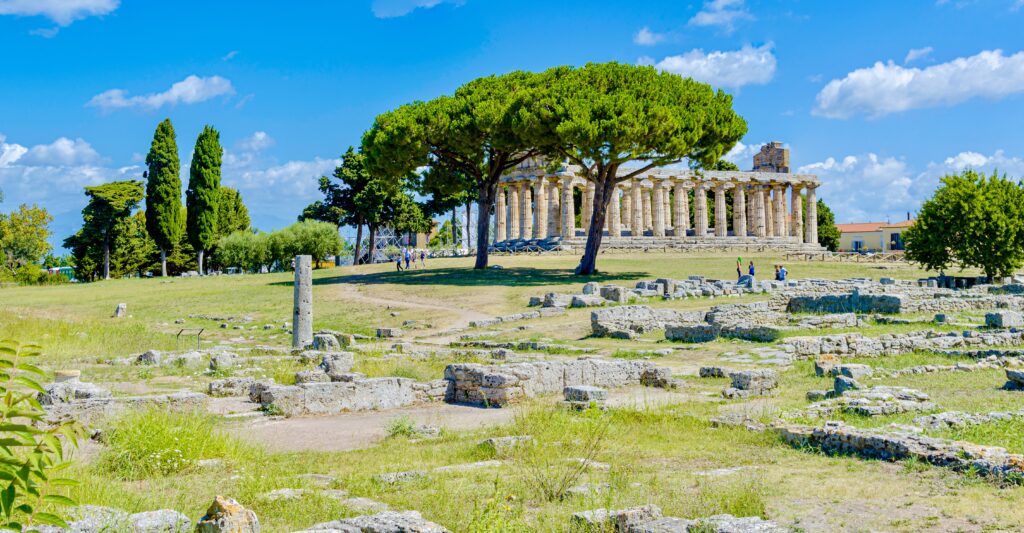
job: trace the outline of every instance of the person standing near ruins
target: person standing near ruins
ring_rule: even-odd
[[[426,255],[424,250],[420,250],[420,260],[421,266],[424,270],[426,268],[425,259],[426,259]]]
[[[755,279],[755,268],[754,263],[752,260],[749,262],[748,273],[751,279],[751,283],[752,285]]]
[[[737,279],[739,282],[742,278],[742,258],[738,256],[736,263],[736,267]]]

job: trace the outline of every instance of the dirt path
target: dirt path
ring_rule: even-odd
[[[418,423],[451,430],[470,430],[496,426],[511,422],[517,412],[516,408],[487,408],[439,403],[382,411],[371,411],[319,417],[303,417],[276,419],[261,417],[242,422],[228,430],[250,442],[262,444],[272,451],[344,451],[371,447],[386,437],[388,424],[398,417],[407,417]],[[638,386],[610,391],[609,406],[649,407],[692,400],[692,396],[682,393]],[[237,399],[225,400],[211,404],[211,410],[220,414],[254,409],[256,405]]]
[[[409,298],[398,300],[369,295],[362,292],[359,284],[341,283],[334,286],[344,293],[345,297],[351,301],[362,302],[378,306],[412,309],[439,312],[449,315],[455,314],[455,323],[447,324],[447,328],[456,328],[467,327],[470,321],[491,318],[490,316],[476,311],[453,306],[440,305],[428,302],[419,301]]]

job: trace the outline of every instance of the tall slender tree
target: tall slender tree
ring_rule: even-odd
[[[146,230],[160,250],[161,262],[161,276],[167,276],[167,252],[177,244],[181,236],[181,192],[180,165],[175,132],[169,117],[158,124],[146,161],[148,168],[146,187],[145,209]]]
[[[187,219],[187,231],[189,240],[197,252],[198,258],[198,272],[204,273],[204,254],[214,243],[217,238],[218,209],[220,197],[221,168],[223,150],[219,141],[219,132],[207,124],[197,139],[191,163],[189,184],[186,193]]]
[[[552,139],[551,155],[575,165],[580,176],[596,185],[592,215],[584,254],[576,272],[587,276],[595,272],[608,207],[616,185],[659,167],[686,161],[695,166],[707,167],[713,164],[747,132],[746,122],[732,110],[732,96],[720,90],[716,91],[706,84],[648,67],[611,63],[585,65],[581,68],[559,67],[545,73],[545,90],[531,103],[537,112],[526,114],[548,130],[543,136]]]

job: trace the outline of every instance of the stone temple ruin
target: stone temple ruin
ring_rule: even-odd
[[[686,169],[655,169],[628,180],[617,186],[609,204],[602,245],[606,249],[626,248],[739,249],[744,250],[821,251],[817,238],[817,209],[816,190],[821,184],[815,175],[790,173],[788,149],[773,141],[754,157],[754,171],[693,171]],[[524,249],[554,249],[577,250],[584,246],[594,209],[595,184],[584,179],[576,167],[568,164],[551,173],[545,161],[529,160],[501,178],[494,217],[495,249],[501,251]],[[578,187],[583,193],[581,228],[575,226],[574,191]],[[727,219],[727,194],[732,200],[732,221]],[[806,193],[806,214],[801,200],[804,189]],[[632,169],[620,169],[621,174]]]

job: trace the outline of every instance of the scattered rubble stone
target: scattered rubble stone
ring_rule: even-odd
[[[418,512],[412,511],[396,512],[386,511],[372,515],[367,515],[333,521],[315,525],[305,530],[295,533],[450,533],[448,529],[435,523],[425,520]]]
[[[376,331],[376,336],[379,338],[388,338],[399,337],[403,335],[403,331],[398,328],[378,328]]]
[[[217,371],[232,368],[238,364],[239,358],[237,354],[230,352],[219,352],[210,357],[210,370]]]
[[[997,311],[985,314],[985,325],[989,327],[998,328],[1020,327],[1024,326],[1024,315],[1015,311]]]
[[[130,515],[128,519],[131,525],[131,533],[190,533],[192,530],[192,520],[184,514],[177,511],[164,509],[166,510],[161,510],[138,513]]]
[[[255,384],[256,380],[250,377],[230,377],[213,381],[209,383],[208,391],[209,395],[216,397],[239,396],[247,396],[252,386]]]
[[[935,430],[951,428],[960,428],[997,421],[1011,420],[1024,417],[1024,409],[1011,412],[993,412],[981,414],[975,414],[953,411],[939,413],[917,417],[913,420],[914,424],[923,428]]]
[[[807,416],[826,418],[842,412],[872,417],[876,416],[897,414],[907,412],[934,410],[936,407],[927,394],[917,390],[901,387],[880,386],[858,390],[844,389],[841,393],[837,388],[835,397],[812,404],[802,413]],[[852,380],[841,376],[835,379],[838,388],[841,380]]]
[[[313,350],[322,351],[332,351],[340,348],[340,344],[335,336],[331,334],[321,333],[313,335],[312,348]]]
[[[196,524],[196,533],[260,533],[261,529],[259,522],[254,512],[245,508],[233,499],[220,496],[216,496],[206,513]]]
[[[732,386],[723,390],[722,395],[727,398],[745,398],[754,395],[766,395],[771,393],[778,385],[778,377],[775,371],[768,369],[759,369],[757,370],[734,371],[729,373]]]
[[[119,303],[116,307],[113,317],[116,318],[123,318],[127,316],[127,303]]]
[[[514,436],[494,437],[486,439],[480,442],[480,446],[491,449],[498,455],[504,454],[521,445],[533,442],[533,437],[528,435],[523,436]]]

